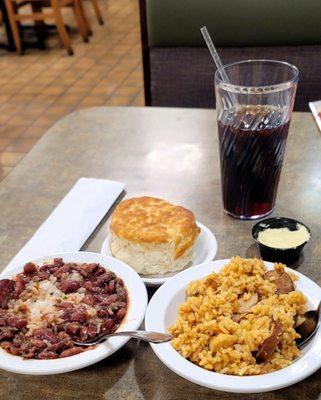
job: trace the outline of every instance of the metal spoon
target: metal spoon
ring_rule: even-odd
[[[316,332],[318,329],[320,324],[321,310],[321,300],[320,302],[317,309],[315,310],[310,310],[304,313],[305,320],[302,324],[295,328],[296,332],[300,334],[302,336],[296,340],[296,345],[300,348],[309,341]]]
[[[173,339],[172,335],[164,333],[149,331],[142,331],[120,331],[112,333],[103,333],[88,341],[84,342],[77,341],[73,341],[74,344],[78,346],[91,346],[96,345],[103,342],[110,337],[119,336],[127,336],[145,341],[152,343],[164,343],[169,341]]]

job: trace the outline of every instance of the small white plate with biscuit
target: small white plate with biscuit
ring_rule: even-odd
[[[204,225],[196,221],[194,214],[189,210],[181,206],[174,205],[164,200],[151,197],[144,196],[125,200],[118,204],[112,216],[109,233],[102,246],[101,253],[118,259],[125,263],[136,271],[147,286],[160,286],[177,273],[192,266],[213,260],[217,250],[217,244],[214,234]]]
[[[157,274],[145,275],[139,274],[146,286],[160,286],[164,283],[170,278],[180,272],[187,269],[192,266],[204,263],[204,262],[213,261],[217,252],[217,242],[215,237],[211,230],[201,223],[197,222],[197,225],[200,229],[200,233],[197,239],[195,246],[193,261],[186,266],[182,269],[175,272],[164,274]],[[110,246],[110,234],[104,241],[101,248],[101,254],[114,257],[111,251]]]
[[[177,273],[192,266],[213,260],[217,251],[217,244],[214,234],[204,225],[196,221],[194,213],[184,207],[172,204],[164,200],[152,197],[144,196],[125,200],[118,204],[112,216],[108,235],[103,244],[101,250],[102,254],[111,256],[124,262],[138,273],[147,286],[160,286]]]

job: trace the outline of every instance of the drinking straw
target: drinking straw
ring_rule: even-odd
[[[206,43],[212,57],[216,65],[218,70],[219,70],[221,75],[224,82],[230,84],[230,81],[218,54],[213,42],[208,31],[206,26],[204,26],[200,29]],[[236,104],[237,102],[235,95],[229,92],[229,96],[232,102],[232,104]]]

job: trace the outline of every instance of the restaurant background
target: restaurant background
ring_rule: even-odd
[[[4,7],[15,0],[0,0],[2,11],[0,30],[0,192],[0,250],[1,271],[33,235],[78,180],[83,177],[118,181],[126,191],[118,198],[148,195],[162,197],[193,210],[197,219],[206,225],[217,239],[216,260],[225,259],[238,254],[244,257],[259,256],[259,250],[251,233],[253,222],[234,219],[224,214],[222,205],[214,85],[214,73],[216,69],[199,31],[200,26],[207,25],[224,64],[247,59],[264,58],[288,61],[300,69],[299,82],[276,205],[276,214],[302,221],[311,231],[311,237],[295,268],[320,285],[321,239],[320,223],[320,135],[307,103],[321,99],[320,61],[321,57],[321,3],[316,0],[303,2],[296,0],[234,0],[97,0],[103,23],[95,12],[93,0],[81,0],[84,10],[79,9],[79,0],[61,6],[64,28],[71,42],[63,45],[51,19],[32,27],[22,27],[17,31],[24,44],[20,55],[10,34],[14,29],[7,17]],[[267,387],[256,387],[257,394],[230,394],[201,387],[178,376],[157,359],[149,345],[132,340],[114,354],[94,365],[61,375],[45,376],[19,375],[0,370],[0,399],[73,399],[77,398],[171,400],[190,398],[213,399],[319,399],[321,391],[319,371],[298,383],[283,389],[284,380],[271,379],[269,384],[282,389],[263,394]],[[91,218],[77,220],[86,242],[77,249],[99,252],[106,241],[108,221],[115,208],[113,199],[108,207],[108,213],[92,234],[86,224]],[[286,379],[293,379],[319,363],[319,335],[313,345],[313,363],[308,362]],[[37,13],[46,0],[32,0],[33,7],[28,3],[12,12]],[[79,206],[86,197],[83,193],[79,198]],[[149,299],[156,289],[148,288]],[[66,213],[73,216],[73,206]]]

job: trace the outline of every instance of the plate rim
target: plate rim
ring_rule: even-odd
[[[110,339],[108,344],[104,342],[88,352],[87,351],[67,358],[69,362],[66,362],[66,358],[61,358],[49,360],[25,359],[19,356],[14,356],[0,348],[0,368],[7,371],[19,374],[45,376],[59,374],[73,371],[84,368],[97,363],[112,355],[127,343],[131,339],[128,337],[116,337]],[[132,302],[134,294],[135,304],[139,306],[138,314],[134,315],[136,310],[130,307],[123,326],[125,327],[129,325],[130,330],[137,329],[143,322],[148,302],[148,296],[146,288],[139,275],[130,267],[121,261],[109,256],[97,252],[85,251],[77,251],[73,252],[62,252],[31,260],[36,263],[40,263],[58,257],[84,257],[106,259],[105,261],[97,261],[107,263],[106,268],[114,269],[108,266],[109,262],[118,264],[122,269],[131,275],[126,279],[127,283],[133,280],[133,285],[137,285],[138,290],[132,292],[128,290]],[[6,278],[10,278],[20,272],[21,272],[24,264],[20,264],[6,271],[3,271],[0,275],[0,279]],[[13,360],[13,357],[16,362],[10,364],[9,360]],[[84,260],[74,260],[78,262],[87,262]],[[116,272],[117,276],[123,273]]]
[[[207,226],[203,224],[198,221],[196,223],[201,230],[205,233],[210,240],[213,245],[209,251],[207,257],[201,262],[203,263],[214,260],[217,253],[218,247],[217,240],[212,230],[207,227]],[[149,287],[158,287],[162,285],[167,281],[178,274],[188,269],[200,264],[194,264],[187,268],[176,272],[174,272],[173,276],[165,277],[153,278],[149,278],[145,276],[138,274],[145,284]],[[109,244],[110,233],[108,230],[108,235],[104,240],[101,246],[100,252],[104,255],[108,255],[112,257],[114,256],[110,253]],[[104,249],[108,249],[109,251],[107,254]]]
[[[151,344],[152,349],[159,360],[175,373],[187,380],[204,387],[221,391],[237,393],[253,393],[266,392],[290,386],[306,378],[311,375],[321,367],[321,350],[316,354],[317,350],[321,345],[321,330],[320,328],[312,340],[310,349],[301,357],[297,360],[303,360],[312,352],[314,356],[318,355],[318,360],[313,356],[313,364],[309,361],[305,370],[292,375],[289,373],[284,376],[285,371],[296,363],[293,363],[289,366],[275,372],[253,376],[236,376],[217,373],[212,371],[208,371],[194,364],[183,357],[168,343],[157,345]],[[220,259],[211,261],[194,266],[187,270],[181,272],[174,277],[159,288],[150,301],[145,314],[145,326],[147,330],[155,329],[155,324],[160,320],[169,303],[164,301],[168,296],[167,289],[173,287],[180,285],[176,293],[194,279],[199,279],[209,274],[208,268],[218,271],[231,259]],[[303,274],[290,268],[286,268],[287,271],[295,273],[301,279],[310,285],[318,295],[315,299],[315,302],[321,300],[321,289],[319,285]],[[199,272],[198,276],[188,280],[182,279],[182,275],[193,275],[195,271]],[[159,299],[164,299],[160,302],[162,309],[162,313],[154,309]],[[274,263],[263,261],[269,270],[272,268]],[[169,360],[168,355],[168,350],[175,360]],[[232,381],[232,383],[222,383],[222,379]],[[265,380],[269,381],[269,377],[271,377],[270,383],[259,382]],[[201,380],[197,375],[202,374]],[[161,329],[157,325],[156,329]],[[206,264],[206,271],[204,265]]]

